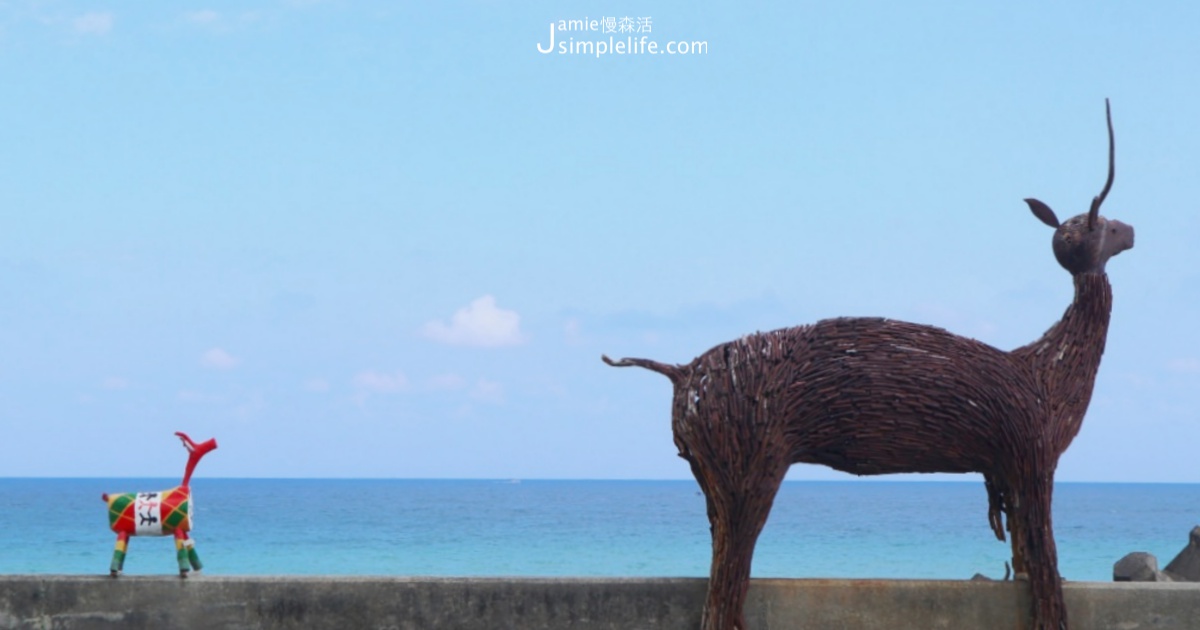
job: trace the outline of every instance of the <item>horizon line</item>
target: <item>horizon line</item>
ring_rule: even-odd
[[[553,477],[338,477],[304,476],[271,477],[266,476],[207,476],[194,478],[193,481],[211,480],[216,481],[420,481],[441,482],[492,482],[508,484],[547,482],[602,482],[606,483],[639,482],[674,482],[698,484],[694,479],[680,478],[613,478]],[[834,484],[884,483],[889,484],[909,483],[924,484],[979,484],[979,479],[952,479],[888,478],[884,476],[872,476],[868,478],[827,479],[784,479],[783,484],[807,483]],[[171,480],[178,476],[68,476],[0,476],[0,481],[19,480]],[[1060,484],[1154,485],[1200,485],[1200,481],[1108,481],[1065,480],[1054,482]]]

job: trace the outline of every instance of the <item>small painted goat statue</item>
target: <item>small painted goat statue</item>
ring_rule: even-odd
[[[686,364],[676,365],[645,359],[604,360],[612,366],[640,366],[668,376],[674,387],[672,420],[675,443],[706,496],[714,550],[702,630],[745,630],[744,610],[754,548],[786,471],[792,463],[815,463],[858,475],[912,472],[983,473],[989,502],[989,524],[999,540],[1010,534],[1015,571],[1029,580],[1032,630],[1061,630],[1067,623],[1050,514],[1056,464],[1081,427],[1092,393],[1109,326],[1112,292],[1104,267],[1110,258],[1134,246],[1134,228],[1097,213],[1113,182],[1113,132],[1108,113],[1109,165],[1107,181],[1087,212],[1061,222],[1047,205],[1035,199],[1025,199],[1035,217],[1055,230],[1051,245],[1059,264],[1073,276],[1075,297],[1063,316],[1039,340],[1007,352],[939,328],[879,318],[839,318],[744,337],[715,347]]]
[[[102,499],[107,503],[110,528],[118,535],[109,574],[114,578],[122,573],[130,536],[174,536],[178,564],[181,578],[186,578],[190,569],[201,570],[202,565],[189,534],[192,527],[191,513],[192,503],[190,480],[196,465],[204,455],[218,447],[214,438],[201,443],[196,443],[184,433],[176,432],[189,454],[184,476],[180,485],[163,491],[113,494],[103,494]]]

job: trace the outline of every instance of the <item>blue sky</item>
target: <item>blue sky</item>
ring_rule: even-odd
[[[140,5],[46,1],[0,4],[0,343],[0,476],[174,476],[186,458],[172,431],[220,441],[196,475],[293,477],[690,478],[671,441],[667,379],[602,365],[600,353],[681,362],[739,335],[845,315],[878,315],[931,324],[1008,349],[1034,340],[1059,318],[1071,299],[1071,280],[1052,258],[1049,231],[1020,200],[1038,196],[1064,218],[1083,211],[1104,182],[1104,97],[1112,99],[1118,172],[1103,214],[1135,225],[1138,245],[1109,263],[1116,303],[1106,353],[1084,429],[1060,463],[1059,480],[1200,482],[1194,449],[1200,436],[1200,257],[1193,243],[1200,228],[1195,186],[1200,158],[1199,4],[1191,3],[790,3],[759,11],[735,3],[381,2],[294,1]],[[542,55],[552,21],[649,17],[649,42],[689,42],[695,55]],[[846,478],[823,468],[794,467],[793,479]],[[572,32],[575,41],[608,40],[605,34]]]

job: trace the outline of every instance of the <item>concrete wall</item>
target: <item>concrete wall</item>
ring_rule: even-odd
[[[706,583],[703,579],[502,579],[239,577],[195,576],[184,581],[176,577],[0,576],[0,628],[75,629],[203,628],[248,629],[483,630],[598,629],[693,630],[698,627]],[[993,630],[1024,627],[1022,611],[1028,610],[1028,597],[1023,583],[1001,582],[864,580],[754,580],[746,610],[750,630],[800,629],[927,630],[938,628]],[[1073,630],[1169,630],[1200,629],[1200,584],[1168,583],[1069,583],[1064,586]]]

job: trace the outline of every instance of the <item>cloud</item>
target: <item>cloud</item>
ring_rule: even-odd
[[[112,13],[90,12],[77,17],[71,22],[76,33],[91,35],[106,35],[111,31],[114,21]]]
[[[363,392],[382,393],[395,393],[408,389],[409,383],[407,378],[401,371],[390,374],[367,370],[359,373],[354,377],[355,386]]]
[[[214,369],[227,370],[236,367],[240,362],[240,360],[219,347],[215,347],[203,353],[200,360],[203,366]]]
[[[495,347],[516,345],[522,343],[526,340],[519,327],[520,317],[516,312],[496,307],[494,296],[484,295],[454,313],[449,323],[438,320],[427,322],[421,330],[424,336],[435,341],[452,345],[483,347]]]
[[[364,370],[355,375],[353,380],[355,389],[352,399],[360,407],[365,406],[368,398],[374,394],[394,394],[409,389],[409,379],[401,372],[387,373],[370,370]]]

